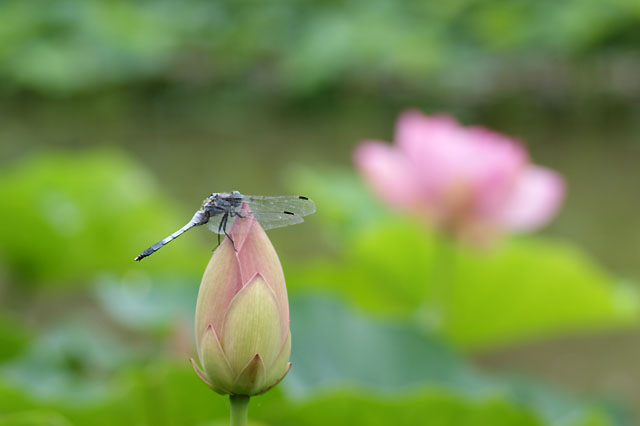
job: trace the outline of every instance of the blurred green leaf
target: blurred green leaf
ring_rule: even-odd
[[[290,394],[299,397],[327,389],[354,386],[382,392],[399,392],[418,387],[423,384],[471,395],[490,394],[495,383],[480,376],[434,336],[426,336],[415,327],[372,320],[349,311],[340,303],[325,297],[308,296],[291,299],[291,316],[292,338],[296,343],[291,350],[293,367],[284,384]]]
[[[405,394],[393,396],[376,395],[350,390],[328,392],[309,400],[299,401],[287,399],[276,388],[265,395],[251,399],[249,417],[259,425],[311,426],[331,424],[340,425],[415,425],[417,421],[432,424],[458,426],[534,426],[543,425],[533,415],[500,399],[485,401],[467,401],[449,393],[432,390],[418,390]],[[105,426],[116,424],[134,424],[142,426],[201,426],[228,422],[228,399],[212,392],[202,384],[189,367],[154,363],[146,371],[129,377],[122,393],[109,402],[101,405],[83,406],[56,405],[55,411],[77,425]],[[6,411],[8,403],[10,412],[22,411],[33,404],[0,385],[0,411]]]
[[[227,426],[229,423],[229,421],[225,419],[226,420],[222,420],[210,422],[205,422],[197,426]],[[248,426],[268,426],[263,423],[254,421],[253,421],[249,419],[248,424]]]
[[[285,396],[298,404],[302,402],[313,405],[328,398],[333,405],[340,398],[331,396],[336,392],[363,402],[372,399],[381,403],[397,404],[407,394],[411,400],[417,390],[428,389],[429,398],[442,399],[455,406],[462,405],[464,410],[469,409],[468,405],[493,406],[497,404],[515,412],[528,412],[550,425],[589,425],[592,419],[602,418],[602,424],[610,424],[610,417],[600,405],[574,397],[523,378],[495,377],[480,373],[434,335],[429,335],[415,325],[386,322],[365,317],[352,311],[334,299],[323,296],[308,295],[304,297],[294,297],[290,300],[292,336],[294,342],[291,360],[294,367],[279,387],[285,391]],[[182,298],[153,285],[148,291],[148,298],[164,306],[164,301]],[[135,294],[123,293],[121,303],[134,311],[146,303]],[[165,385],[153,378],[153,394],[163,395]],[[184,305],[185,313],[178,316],[193,315],[192,308]],[[190,385],[183,383],[173,385],[183,390]],[[270,419],[272,424],[281,424],[281,418]],[[171,318],[177,314],[167,310],[166,317]],[[134,374],[145,376],[150,373],[143,370]],[[187,287],[179,287],[186,293],[192,293]],[[142,383],[150,379],[138,378]]]
[[[73,426],[73,424],[60,414],[53,412],[49,412],[45,410],[32,410],[34,411],[19,412],[6,415],[0,415],[0,426]]]
[[[298,95],[336,86],[399,83],[394,85],[395,90],[404,85],[411,89],[431,90],[453,77],[463,92],[473,91],[478,80],[478,63],[482,62],[491,67],[506,62],[523,64],[522,57],[534,58],[531,70],[550,62],[575,63],[578,71],[586,53],[597,53],[602,46],[633,56],[633,43],[637,38],[638,8],[634,0],[620,0],[604,4],[595,0],[555,2],[514,2],[479,0],[401,4],[388,0],[378,0],[328,3],[320,1],[263,3],[223,0],[212,3],[205,0],[140,2],[85,0],[61,0],[41,4],[16,0],[0,2],[0,74],[4,87],[26,88],[44,93],[75,93],[118,84],[152,80],[204,83],[220,82]]]
[[[20,353],[27,345],[31,336],[29,331],[16,319],[6,314],[0,314],[0,364],[10,359]]]
[[[70,401],[74,404],[87,404],[107,398],[113,384],[112,379],[115,372],[132,361],[134,357],[133,348],[125,345],[101,327],[93,326],[87,321],[74,321],[70,319],[64,322],[48,328],[37,338],[33,340],[26,352],[20,357],[0,366],[0,375],[6,383],[23,390],[27,394],[44,401]]]
[[[75,153],[50,153],[32,158],[0,173],[0,196],[4,201],[2,206],[3,220],[0,226],[0,259],[10,268],[8,272],[15,280],[27,285],[70,285],[86,283],[101,273],[115,273],[144,276],[148,270],[184,273],[198,269],[208,255],[207,250],[194,250],[193,238],[187,236],[181,240],[182,248],[167,258],[160,253],[140,264],[133,262],[133,257],[189,220],[189,214],[180,217],[172,202],[163,196],[153,179],[138,166],[117,152],[100,150]]]
[[[292,358],[293,367],[283,384],[288,394],[297,398],[321,395],[329,389],[367,389],[367,393],[383,395],[398,395],[412,390],[426,387],[468,401],[500,402],[508,406],[521,407],[537,415],[545,424],[570,425],[608,424],[612,421],[598,405],[569,396],[552,388],[522,378],[492,377],[478,372],[436,337],[426,334],[415,326],[404,324],[391,324],[357,315],[335,300],[316,296],[293,299],[291,306],[293,351]]]
[[[178,324],[185,322],[190,324],[193,320],[195,313],[195,306],[198,290],[198,279],[188,280],[181,278],[170,279],[157,277],[151,280],[145,279],[141,281],[123,280],[118,280],[113,277],[102,277],[94,288],[94,292],[100,306],[118,323],[132,330],[144,332],[165,332],[170,330]]]
[[[451,284],[451,310],[446,332],[457,342],[469,347],[487,346],[513,341],[583,330],[590,331],[619,326],[631,326],[636,324],[638,317],[638,294],[633,286],[615,280],[578,249],[570,244],[539,238],[524,238],[508,242],[493,253],[480,254],[469,251],[459,250],[459,262],[455,267],[455,276]]]
[[[307,288],[330,289],[345,295],[354,303],[370,311],[392,316],[415,319],[427,329],[437,328],[460,347],[474,349],[507,344],[515,341],[581,331],[634,325],[638,316],[638,296],[631,286],[615,280],[578,249],[568,243],[541,237],[523,237],[505,241],[490,250],[480,251],[456,245],[410,219],[392,213],[368,197],[363,196],[367,191],[353,174],[329,172],[315,173],[306,171],[299,180],[320,207],[316,216],[324,222],[340,253],[337,259],[317,259],[304,266],[288,265],[289,287],[293,293]]]

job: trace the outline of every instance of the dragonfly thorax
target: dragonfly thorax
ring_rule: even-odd
[[[241,206],[243,198],[242,194],[236,190],[232,192],[220,193],[212,193],[203,203],[202,209],[208,212],[210,216],[215,216],[222,213],[230,213],[236,211]]]

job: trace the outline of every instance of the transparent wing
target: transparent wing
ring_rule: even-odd
[[[227,233],[229,229],[230,230],[233,223],[234,218],[229,216],[228,216],[226,220],[227,222],[224,228],[220,226],[224,216],[223,213],[215,216],[210,217],[207,223],[207,227],[212,231],[219,234],[224,234],[225,229],[226,227]]]
[[[298,216],[306,216],[315,212],[316,208],[315,203],[306,197],[298,196],[263,196],[243,195],[242,198],[248,205],[251,211],[255,213],[256,218],[258,218],[258,213],[273,213],[269,217],[275,221],[274,213],[278,212],[288,212]],[[285,216],[282,220],[288,219]],[[299,223],[302,221],[292,222]],[[263,223],[258,219],[259,222]]]
[[[243,205],[239,205],[230,209],[228,214],[221,213],[210,218],[207,225],[210,230],[219,234],[224,234],[226,229],[228,233],[238,213],[243,216],[253,215],[255,218],[265,230],[297,224],[305,220],[301,217],[314,213],[316,209],[315,203],[306,197],[298,196],[263,196],[241,195]]]
[[[304,222],[304,219],[300,216],[292,212],[276,211],[278,212],[265,211],[247,212],[243,212],[243,216],[252,215],[254,216],[264,230],[288,226]],[[237,216],[226,215],[228,216],[225,220],[223,213],[210,218],[207,224],[208,228],[212,231],[219,234],[225,234],[225,228],[228,233],[229,232]],[[223,218],[226,222],[223,224]]]
[[[292,212],[278,212],[258,211],[254,211],[253,214],[256,219],[265,230],[276,228],[283,227],[300,223],[305,221],[302,217]]]

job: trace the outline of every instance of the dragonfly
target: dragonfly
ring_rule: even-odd
[[[192,228],[206,224],[214,232],[218,234],[218,244],[222,235],[226,236],[233,242],[227,231],[237,218],[254,217],[264,230],[297,224],[304,221],[303,217],[311,214],[316,211],[315,203],[306,196],[272,196],[244,195],[237,191],[222,193],[213,193],[207,197],[188,223],[172,234],[145,250],[133,259],[139,261],[151,255],[170,242]]]

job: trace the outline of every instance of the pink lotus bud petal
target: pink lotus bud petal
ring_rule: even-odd
[[[224,395],[228,394],[228,392],[217,387],[212,384],[206,374],[202,371],[193,358],[191,358],[190,361],[194,370],[202,381],[213,390],[222,395]]]
[[[285,342],[280,350],[280,352],[274,360],[272,365],[268,366],[269,375],[266,379],[267,383],[278,383],[282,379],[289,369],[291,363],[288,361],[291,350],[291,336],[288,332]]]
[[[520,174],[517,180],[511,197],[502,214],[502,219],[507,227],[515,231],[529,231],[545,225],[552,218],[562,202],[566,190],[563,178],[555,172],[546,168],[531,166]]]
[[[236,245],[237,250],[237,257],[241,266],[240,270],[243,282],[249,282],[257,273],[261,276],[272,291],[275,297],[279,311],[280,317],[282,320],[281,328],[282,342],[289,329],[289,309],[287,293],[283,271],[276,252],[266,234],[262,229],[257,221],[252,220],[250,221],[243,221],[242,226],[249,225],[248,229],[243,229],[241,244],[240,246]]]
[[[230,365],[225,353],[211,325],[206,331],[201,340],[199,348],[199,356],[204,370],[211,383],[215,383],[217,387],[223,390],[229,390],[235,378],[234,372]]]
[[[197,346],[204,332],[211,325],[218,337],[222,330],[222,326],[227,309],[231,301],[242,288],[242,280],[239,264],[231,242],[225,239],[221,245],[214,252],[206,268],[200,288],[196,310],[196,342]]]
[[[291,362],[287,362],[286,366],[283,372],[279,377],[275,376],[269,377],[266,382],[268,383],[272,381],[273,381],[271,385],[268,386],[261,391],[261,393],[267,392],[269,390],[274,387],[282,381],[290,369],[290,368],[292,364]]]
[[[283,272],[275,250],[257,221],[252,216],[236,219],[229,233],[234,243],[226,238],[214,253],[205,271],[200,288],[196,310],[196,342],[202,370],[194,366],[198,374],[205,383],[217,392],[239,395],[257,395],[276,385],[288,371],[291,346],[289,327],[289,315],[287,295]]]

